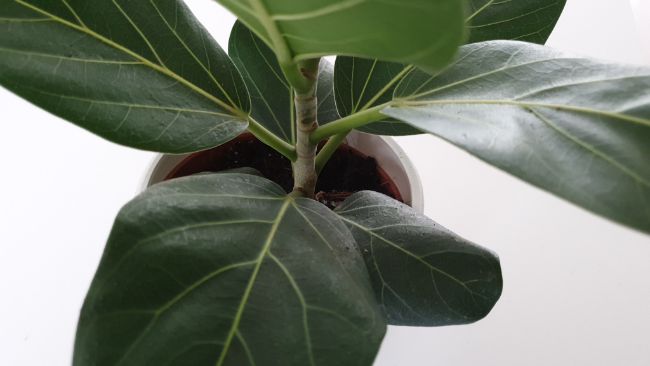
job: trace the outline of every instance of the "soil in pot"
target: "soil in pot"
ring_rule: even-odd
[[[191,154],[175,167],[168,175],[165,180],[186,176],[208,171],[215,172],[245,167],[254,168],[264,176],[280,185],[285,191],[290,192],[293,186],[293,181],[290,161],[274,150],[262,143],[250,134],[244,134],[227,143],[212,149]],[[343,144],[332,157],[319,176],[318,183],[316,188],[318,200],[329,207],[334,208],[350,195],[356,192],[364,190],[370,190],[382,193],[403,202],[402,197],[396,185],[384,170],[380,167],[375,159],[367,156],[350,146]]]

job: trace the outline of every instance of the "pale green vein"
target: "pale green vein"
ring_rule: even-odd
[[[556,84],[538,89],[526,92],[525,94],[519,95],[512,98],[514,100],[521,100],[538,94],[555,90],[574,87],[593,84],[605,83],[619,81],[625,81],[638,79],[643,77],[650,78],[650,74],[646,75],[637,75],[608,78],[585,80],[573,82],[562,84]]]
[[[487,43],[475,48],[461,57],[457,58],[452,64],[448,66],[448,69],[451,69],[472,55],[488,47]],[[421,91],[432,81],[436,79],[439,76],[437,75],[430,75],[426,81],[420,83],[420,85],[410,96],[411,98],[416,96],[422,95]],[[409,80],[414,78],[410,78],[404,89],[408,90],[413,80]],[[402,85],[403,79],[402,79],[397,87],[398,90]],[[507,62],[501,69],[505,68],[508,64]],[[512,54],[510,58],[512,60]]]
[[[526,13],[515,16],[515,17],[490,23],[483,24],[479,25],[472,25],[468,27],[472,29],[480,28],[497,25],[514,21],[528,16],[533,15],[544,10],[557,6],[557,3],[553,3],[543,7],[539,8],[536,9]]]
[[[467,319],[467,316],[457,311],[452,307],[451,307],[442,294],[441,294],[437,284],[437,281],[433,272],[434,271],[429,271],[433,286],[435,291],[437,295],[441,300],[444,304],[447,309],[453,313],[463,318]],[[473,300],[476,305],[477,303],[475,299],[474,296],[472,296],[472,300]],[[462,284],[467,285],[466,281]]]
[[[237,311],[230,330],[224,343],[224,346],[219,356],[216,366],[222,366],[225,361],[227,355],[235,333],[238,331],[239,325],[249,298],[265,258],[268,254],[277,233],[279,227],[285,215],[288,208],[292,201],[292,198],[286,197],[285,202],[279,210],[265,242],[256,261],[254,270],[245,289],[242,299],[237,309]]]
[[[253,86],[257,92],[257,94],[266,108],[266,109],[270,114],[275,124],[281,133],[285,140],[289,140],[293,141],[293,138],[289,136],[284,126],[278,118],[274,108],[270,104],[267,99],[265,93],[263,93],[256,80],[251,75],[243,59],[239,61],[244,64],[243,71],[248,75],[248,80]],[[252,31],[247,31],[251,43],[255,48],[260,58],[266,64],[267,68],[275,77],[287,90],[290,93],[289,98],[293,103],[293,95],[291,94],[291,90],[285,79],[278,74],[272,64],[272,62],[267,59]],[[293,131],[291,131],[292,135]]]
[[[283,70],[288,67],[296,66],[287,64],[292,61],[293,55],[286,41],[283,37],[280,30],[277,25],[270,16],[262,0],[249,0],[250,5],[256,14],[255,15],[257,19],[263,26],[269,36],[272,46],[276,53],[280,65]]]
[[[465,84],[472,81],[476,80],[505,71],[551,61],[556,62],[562,60],[567,60],[566,58],[562,59],[558,58],[550,58],[548,59],[543,59],[526,62],[515,65],[508,65],[508,62],[502,67],[459,80],[433,89],[422,92],[409,95],[402,98],[407,99],[417,99],[434,94],[441,91]],[[432,76],[425,84],[434,79]],[[423,85],[419,88],[422,89]]]
[[[67,0],[61,0],[62,2],[65,6],[71,13],[74,17],[79,23],[82,27],[87,27],[83,21],[74,9],[69,4]]]
[[[278,74],[273,66],[271,61],[269,61],[264,53],[252,31],[249,31],[250,38],[252,43],[255,47],[262,60],[264,61],[268,68],[280,83],[282,83],[286,89],[289,89],[290,87],[284,77]]]
[[[315,363],[312,348],[311,338],[309,328],[308,316],[307,307],[307,303],[305,298],[299,286],[292,275],[287,267],[269,250],[269,256],[276,264],[279,267],[286,277],[295,293],[298,298],[302,308],[302,318],[305,340],[307,351],[311,366],[315,366]]]
[[[233,125],[241,126],[242,121],[235,119],[229,119],[231,120],[222,121],[200,135],[190,141],[186,144],[179,147],[178,150],[184,150],[193,145],[198,141],[199,141],[204,137],[218,130],[226,130],[228,129],[224,126]],[[249,126],[250,128],[250,123]]]
[[[373,75],[378,62],[379,61],[375,59],[372,64],[365,81],[361,91],[358,97],[356,104],[352,106],[352,113],[355,113],[359,108],[361,101],[365,95],[368,86]]]
[[[161,130],[158,135],[155,136],[150,139],[142,141],[139,142],[141,143],[151,143],[160,140],[175,124],[179,119],[181,115],[181,111],[178,111],[171,121],[162,129]]]
[[[6,22],[10,23],[14,22],[19,23],[42,22],[52,22],[53,20],[49,18],[14,18],[0,17],[0,22]]]
[[[132,103],[98,100],[73,96],[64,95],[52,93],[30,88],[32,90],[47,95],[64,99],[73,100],[90,103],[126,107],[130,108],[145,109],[149,109],[170,111],[197,114],[204,114],[225,117],[233,117],[230,115],[211,111],[182,108],[165,106],[155,105],[136,104]]]
[[[121,6],[118,4],[117,0],[112,0],[112,2],[116,7],[119,11],[130,24],[133,28],[140,36],[142,40],[146,43],[148,47],[154,55],[160,65],[167,69],[168,69],[158,54],[155,48],[148,38],[137,25]]]
[[[543,30],[554,27],[554,24],[549,24],[545,26],[544,26],[536,31],[528,33],[511,38],[511,40],[518,40],[529,37],[535,35],[541,35]]]
[[[377,93],[363,106],[361,110],[365,110],[373,106],[377,101],[380,98],[397,83],[407,76],[409,73],[415,69],[413,65],[408,65],[399,73],[392,79]]]
[[[33,56],[37,57],[50,58],[67,61],[74,62],[81,62],[99,64],[129,65],[144,65],[144,63],[139,61],[126,61],[114,60],[94,59],[90,59],[64,56],[60,55],[37,52],[14,49],[10,48],[0,47],[0,52],[13,53],[28,56]]]
[[[370,236],[370,249],[372,261],[376,271],[379,278],[382,283],[382,288],[381,297],[382,303],[385,307],[387,305],[385,300],[384,293],[383,289],[385,288],[389,290],[397,300],[403,304],[407,309],[415,315],[422,319],[426,319],[426,317],[420,314],[411,307],[406,300],[401,297],[399,293],[395,290],[390,285],[385,279],[379,266],[376,260],[376,256],[374,254],[373,240],[373,236]]]
[[[648,181],[630,169],[614,159],[608,156],[593,146],[585,142],[574,136],[534,109],[529,109],[539,120],[561,135],[581,148],[586,150],[591,154],[607,163],[639,183],[648,187],[650,187],[650,181]]]
[[[372,236],[373,236],[385,243],[419,262],[434,271],[448,278],[460,286],[473,296],[476,295],[483,296],[477,293],[476,293],[465,285],[464,282],[452,275],[434,266],[421,258],[415,254],[411,252],[394,242],[378,234],[364,226],[343,216],[340,216],[341,219],[347,222]]]
[[[256,366],[253,355],[250,349],[248,344],[245,339],[241,333],[242,332],[236,331],[236,336],[243,348],[248,360],[250,365],[252,366]]]
[[[302,211],[303,210],[294,203],[296,202],[292,203],[292,204],[295,209],[303,219],[309,226],[317,235],[321,240],[323,243],[327,245],[329,249],[333,251],[334,249],[332,245],[329,242],[323,235]]]
[[[367,329],[363,329],[346,317],[339,313],[328,309],[317,306],[307,304],[307,308],[308,310],[317,312],[330,315],[340,320],[354,328],[361,333],[367,333],[370,331]]]
[[[132,110],[132,108],[130,107],[128,107],[127,111],[124,116],[120,122],[113,130],[114,133],[117,132],[124,126],[128,119]]]
[[[354,113],[353,109],[354,109],[355,102],[354,97],[355,99],[355,90],[356,68],[356,58],[352,57],[354,58],[351,58],[351,71],[349,80],[350,82],[350,110],[348,114],[352,114]]]
[[[119,270],[121,265],[137,251],[137,249],[150,242],[155,240],[159,240],[172,235],[186,232],[187,230],[205,228],[220,226],[248,224],[254,223],[271,225],[273,221],[257,220],[231,220],[229,221],[217,221],[205,222],[197,224],[181,226],[173,228],[152,236],[140,239],[135,243],[113,264],[112,269],[103,276],[105,279],[102,283],[96,286],[95,292],[100,292],[107,282],[108,284],[108,279]]]
[[[115,364],[115,366],[118,366],[125,362],[130,354],[134,351],[140,342],[156,324],[159,318],[181,300],[202,285],[224,273],[231,270],[256,264],[256,261],[250,261],[246,262],[236,263],[218,269],[208,274],[192,284],[183,291],[159,308],[153,312],[154,315],[148,324],[139,335],[131,344],[130,346]]]
[[[642,118],[615,112],[610,112],[591,108],[551,103],[531,102],[522,102],[511,100],[464,100],[460,99],[458,100],[443,100],[421,101],[397,101],[393,106],[398,108],[402,106],[422,106],[445,105],[461,104],[468,105],[509,105],[527,107],[543,107],[548,108],[595,115],[612,118],[631,123],[639,124],[645,126],[650,127],[650,119]]]
[[[481,13],[492,5],[497,0],[489,0],[489,1],[476,11],[472,14],[466,19],[466,22],[470,22],[470,21]]]
[[[210,79],[217,87],[221,92],[228,100],[232,105],[237,105],[232,99],[221,83],[219,83],[215,77],[205,64],[201,61],[195,53],[179,35],[177,31],[172,27],[162,13],[159,8],[153,0],[149,0],[151,4],[170,31],[195,61],[203,71],[207,74]],[[209,55],[207,58],[209,59]]]
[[[122,52],[139,60],[147,66],[181,83],[190,89],[212,101],[220,107],[231,113],[235,116],[245,118],[247,114],[224,102],[192,83],[165,67],[154,63],[142,56],[121,45],[116,43],[110,39],[97,33],[90,29],[77,25],[22,0],[14,0],[19,4],[35,12],[48,17],[57,22],[68,27],[88,35]]]
[[[269,113],[270,113],[271,117],[282,134],[285,139],[289,138],[286,133],[284,129],[282,124],[277,116],[273,107],[268,101],[265,96],[265,95],[260,88],[255,78],[253,78],[247,68],[244,68],[243,72],[245,73],[250,84],[254,87],[257,92],[257,94]]]

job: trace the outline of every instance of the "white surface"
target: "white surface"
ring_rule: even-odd
[[[632,6],[632,10],[635,16],[637,29],[641,37],[641,40],[643,44],[642,50],[647,59],[650,60],[650,1],[646,0],[630,0]]]
[[[430,329],[391,328],[375,366],[462,366],[478,364],[485,366],[650,366],[650,239],[585,212],[494,169],[432,137],[421,136],[399,139],[420,170],[425,188],[427,213],[434,219],[470,239],[496,250],[501,256],[505,279],[504,297],[486,320],[471,326]],[[116,146],[37,109],[0,88],[1,125],[0,154],[0,366],[46,366],[69,365],[78,311],[99,259],[113,219],[120,206],[134,196],[152,154]],[[644,62],[629,5],[625,0],[571,0],[550,44],[569,51],[625,62]],[[189,1],[223,45],[233,20],[209,0]]]

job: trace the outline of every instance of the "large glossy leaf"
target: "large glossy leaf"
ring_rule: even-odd
[[[413,64],[433,72],[447,65],[464,39],[464,21],[465,5],[461,0],[303,0],[299,1],[279,0],[217,0],[233,12],[275,50],[287,49],[295,61],[330,55],[344,55],[366,57]]]
[[[646,232],[650,231],[650,68],[619,65],[573,57],[538,46],[521,42],[495,41],[464,46],[458,62],[436,78],[418,71],[409,74],[397,89],[395,106],[382,110],[387,115],[405,121],[420,129],[433,133],[455,144],[482,159],[512,174],[596,213]]]
[[[565,5],[565,0],[536,0],[516,1],[470,0],[470,11],[466,21],[471,29],[469,42],[496,40],[519,40],[543,44],[551,33]],[[414,70],[413,66],[398,63],[352,57],[337,57],[335,69],[335,83],[337,104],[341,115],[346,116],[392,100],[395,88],[405,75]],[[410,135],[422,133],[421,131],[391,118],[386,119],[359,128],[360,131],[382,135]]]
[[[470,34],[469,43],[493,40],[517,40],[541,44],[546,42],[559,18],[564,8],[566,0],[519,0],[511,1],[489,0],[469,0],[469,15],[468,19]]]
[[[242,23],[237,22],[232,31],[229,44],[229,53],[243,75],[251,95],[252,105],[251,113],[254,118],[268,129],[288,142],[295,142],[295,120],[293,98],[293,92],[283,74],[274,52],[260,39]],[[318,120],[321,125],[339,118],[334,99],[333,80],[333,67],[326,59],[321,60],[319,78],[317,87],[318,107]]]
[[[230,173],[194,176],[156,185],[124,207],[117,218],[101,263],[82,310],[75,346],[74,365],[115,365],[238,366],[371,365],[385,331],[385,324],[356,245],[350,233],[336,215],[315,201],[287,197],[279,186],[254,175]]]
[[[375,192],[360,192],[349,197],[336,211],[348,225],[361,249],[373,283],[376,295],[380,300],[390,324],[422,326],[436,326],[471,323],[486,316],[500,297],[502,289],[502,279],[499,261],[495,254],[460,237],[401,203]]]
[[[246,129],[249,99],[243,81],[229,58],[195,19],[181,0],[158,0],[142,1],[120,0],[0,0],[0,83],[12,91],[51,112],[114,142],[142,149],[174,153],[194,151],[214,146],[233,138]]]

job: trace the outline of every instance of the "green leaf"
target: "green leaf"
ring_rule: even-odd
[[[215,146],[233,138],[246,129],[249,98],[240,75],[228,57],[196,20],[181,0],[132,1],[128,0],[96,0],[91,2],[78,0],[0,0],[0,84],[39,106],[109,140],[129,146],[149,150],[174,153],[195,151]]]
[[[565,5],[565,0],[498,1],[492,0],[470,0],[470,13],[466,20],[471,31],[469,42],[474,42],[501,39],[526,41],[543,44],[551,33]],[[397,63],[353,57],[337,57],[335,69],[335,84],[337,104],[341,115],[345,117],[392,100],[395,87],[406,75],[414,70],[413,66]],[[357,129],[369,133],[394,136],[419,134],[421,131],[391,118],[384,119]]]
[[[507,41],[494,41],[464,46],[457,63],[436,78],[418,71],[409,74],[395,92],[398,102],[381,112],[444,138],[480,158],[520,178],[594,212],[634,228],[650,233],[650,96],[650,68],[619,65],[573,57],[531,44]]]
[[[341,116],[346,117],[379,105],[392,101],[395,88],[405,75],[412,71],[413,67],[398,63],[352,57],[339,56],[336,60],[335,67],[335,89],[336,105]],[[397,136],[421,134],[422,132],[409,125],[391,118],[386,118],[379,121],[357,128],[357,130],[371,134]]]
[[[295,143],[295,122],[293,98],[293,92],[285,78],[275,55],[270,48],[241,22],[237,22],[232,31],[229,44],[229,53],[244,77],[250,93],[252,102],[252,117],[269,130],[289,143]],[[321,63],[317,89],[318,105],[318,120],[321,125],[339,118],[334,99],[333,82],[333,66],[327,61],[323,59]]]
[[[279,186],[263,178],[246,174],[213,174],[182,178],[156,185],[125,206],[118,215],[99,268],[83,307],[76,339],[74,365],[111,365],[238,366],[371,365],[385,331],[385,324],[356,245],[350,233],[334,213],[313,200],[288,198]]]
[[[469,43],[493,40],[517,40],[540,44],[544,44],[550,35],[558,20],[564,8],[566,0],[536,0],[514,1],[486,0],[469,0],[469,6],[470,14],[467,20],[469,24],[470,34]]]
[[[298,1],[276,0],[217,0],[234,13],[273,49],[283,62],[298,61],[330,55],[350,55],[413,64],[433,72],[439,70],[448,64],[464,39],[464,2],[456,0],[304,0]]]
[[[375,291],[386,313],[389,324],[419,326],[438,326],[470,323],[479,320],[487,315],[500,297],[502,289],[502,278],[498,257],[493,253],[459,237],[431,220],[419,214],[409,207],[388,197],[375,192],[360,192],[349,197],[336,211],[348,225],[361,249],[372,280]]]

